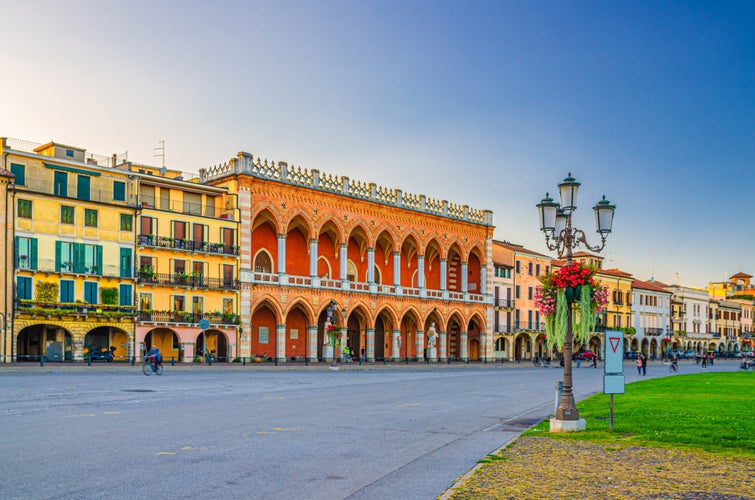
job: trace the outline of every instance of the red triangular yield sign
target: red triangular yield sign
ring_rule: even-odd
[[[613,352],[616,353],[618,347],[621,339],[618,337],[609,337],[609,338]]]

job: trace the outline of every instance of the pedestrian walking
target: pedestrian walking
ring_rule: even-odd
[[[714,365],[714,355],[711,351],[711,353],[709,353],[709,365],[712,366]]]
[[[705,369],[707,368],[707,357],[708,356],[704,355],[701,357],[702,361],[702,368]]]
[[[642,375],[645,376],[646,374],[647,365],[648,361],[647,357],[646,357],[643,352],[641,359],[642,363]]]
[[[577,368],[579,368],[581,365],[581,358],[578,354],[576,361]]]
[[[597,367],[597,355],[594,355],[592,359],[592,367],[595,368]]]
[[[642,366],[643,366],[641,357],[638,357],[637,359],[637,363],[638,375],[642,375]]]

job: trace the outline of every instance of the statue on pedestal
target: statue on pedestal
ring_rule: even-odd
[[[436,346],[437,340],[437,332],[435,328],[435,324],[436,323],[432,322],[428,330],[427,335],[427,355],[429,360],[433,361],[437,360],[437,350]]]

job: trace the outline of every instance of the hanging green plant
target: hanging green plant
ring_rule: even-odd
[[[44,302],[57,302],[59,289],[58,284],[53,282],[46,282],[42,281],[37,283],[36,288],[36,300]]]

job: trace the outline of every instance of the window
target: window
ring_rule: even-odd
[[[534,271],[533,270],[534,266],[532,262],[531,262],[529,263],[528,264],[528,273],[531,277],[532,276]]]
[[[90,200],[90,189],[91,177],[83,175],[77,175],[77,198],[81,200]]]
[[[529,329],[533,329],[533,312],[534,311],[530,310],[528,312],[528,323],[527,328]]]
[[[528,287],[528,299],[531,300],[533,299],[533,287]]]
[[[233,308],[234,303],[233,299],[229,298],[223,298],[222,307],[223,307],[222,312],[225,314],[233,314],[234,312],[234,306]]]
[[[539,276],[540,274],[540,266],[541,268],[540,264],[537,264],[536,267],[536,276]]]
[[[75,302],[74,287],[74,280],[59,280],[60,298],[60,302],[65,302],[70,303]]]
[[[515,298],[518,299],[520,298],[520,285],[516,285],[515,288]]]
[[[125,201],[125,182],[115,181],[113,183],[113,197],[114,201]]]
[[[130,214],[120,214],[120,231],[132,231],[133,225],[133,216]]]
[[[161,186],[159,193],[160,193],[160,208],[164,210],[170,210],[170,189]]]
[[[140,311],[152,311],[152,293],[139,293],[139,307]],[[120,295],[123,296],[123,294]]]
[[[126,306],[131,306],[133,303],[133,299],[132,284],[119,284],[119,305]]]
[[[91,274],[102,274],[101,259],[102,261],[102,247],[98,245],[83,245],[84,249],[84,265],[85,267],[84,272]]]
[[[99,303],[98,298],[98,282],[84,282],[84,301],[91,304],[95,304]]]
[[[37,269],[37,239],[35,238],[23,237],[17,236],[15,242],[16,267],[20,269]]]
[[[17,276],[17,295],[19,300],[32,300],[32,277]]]
[[[74,207],[61,205],[60,222],[64,224],[74,224]]]
[[[192,299],[192,312],[196,317],[200,317],[204,314],[203,303],[203,297],[199,296],[194,296]]]
[[[98,227],[98,214],[97,210],[91,209],[85,209],[85,226],[90,227]]]
[[[173,295],[172,298],[173,306],[173,310],[178,312],[185,311],[185,297],[182,295]]]
[[[234,288],[234,266],[232,265],[224,264],[222,268],[223,286],[225,288]]]
[[[521,270],[520,261],[517,260],[515,264],[516,268],[516,274],[520,274]]]
[[[67,179],[67,174],[64,172],[54,171],[54,194],[58,196],[64,197],[68,197],[67,190],[68,192]]]
[[[74,272],[74,244],[67,242],[56,242],[56,250],[57,252],[56,259],[59,264],[56,271],[70,272]]]
[[[18,218],[25,218],[32,219],[32,201],[30,200],[18,199],[18,205],[17,203],[18,211]]]
[[[15,177],[14,184],[20,186],[26,186],[25,179],[25,166],[23,165],[11,163],[11,173],[13,173]]]
[[[74,156],[74,151],[70,149],[66,149],[66,156],[69,157],[73,158]]]

